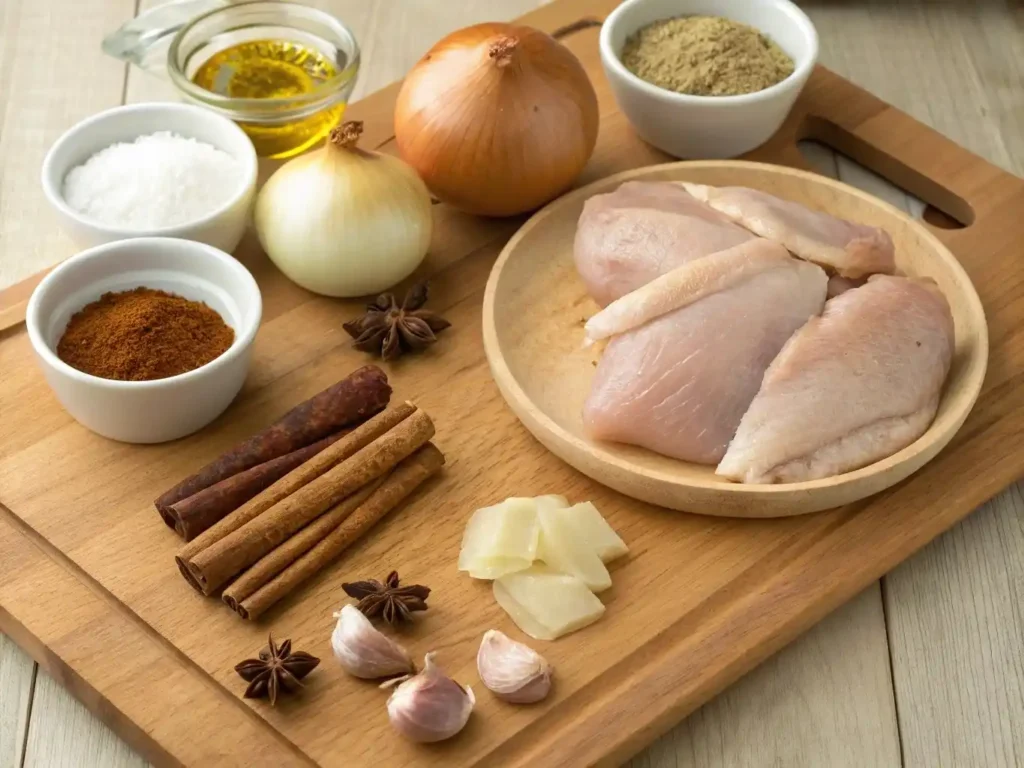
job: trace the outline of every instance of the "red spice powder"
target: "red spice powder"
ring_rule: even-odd
[[[218,313],[205,304],[159,290],[142,287],[131,290],[107,294],[86,306],[72,317],[57,347],[57,356],[71,366],[86,373],[108,379],[138,381],[166,378],[198,368],[223,354],[233,344],[234,332]]]

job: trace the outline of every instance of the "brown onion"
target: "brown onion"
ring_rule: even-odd
[[[432,192],[440,199],[466,211],[491,216],[507,216],[535,209],[567,189],[585,166],[595,146],[598,128],[597,96],[580,62],[569,50],[548,35],[533,28],[500,23],[486,23],[465,28],[442,39],[410,71],[399,94],[395,114],[396,139],[401,157],[417,170]]]

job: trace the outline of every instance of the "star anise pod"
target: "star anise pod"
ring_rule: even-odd
[[[439,315],[422,308],[428,299],[428,282],[422,281],[412,286],[400,306],[392,293],[381,294],[375,301],[367,306],[365,314],[360,318],[344,323],[343,328],[354,339],[356,348],[379,355],[386,361],[395,358],[403,353],[422,349],[436,341],[436,333],[450,327],[450,323]]]
[[[246,659],[235,666],[235,671],[249,684],[244,694],[244,698],[269,698],[270,704],[275,705],[279,693],[294,691],[302,687],[301,680],[314,670],[319,663],[319,659],[305,652],[292,652],[290,639],[283,641],[278,647],[270,635],[268,639],[268,646],[260,651],[258,659]]]
[[[349,596],[360,600],[355,607],[370,619],[380,615],[387,623],[394,625],[406,621],[411,621],[411,612],[427,610],[426,600],[431,591],[429,587],[418,585],[400,586],[399,577],[396,571],[392,571],[383,582],[373,579],[341,584],[343,589]]]

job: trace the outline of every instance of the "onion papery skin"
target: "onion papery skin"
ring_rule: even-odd
[[[599,122],[597,98],[586,72],[574,54],[547,34],[529,27],[496,23],[486,23],[464,28],[439,41],[409,72],[398,97],[395,115],[396,141],[401,157],[414,168],[437,198],[467,212],[487,216],[510,216],[536,209],[569,188],[588,162],[596,143]],[[491,55],[496,48],[508,54]]]
[[[430,245],[433,225],[430,195],[413,169],[395,157],[351,148],[324,147],[317,151],[292,159],[272,175],[258,196],[253,217],[260,243],[274,264],[292,281],[314,293],[334,297],[359,297],[373,295],[389,289],[408,277],[422,262]]]

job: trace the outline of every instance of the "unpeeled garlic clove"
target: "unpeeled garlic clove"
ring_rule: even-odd
[[[340,612],[333,614],[338,621],[332,633],[331,642],[334,655],[345,670],[354,676],[366,679],[372,679],[412,673],[415,668],[408,654],[403,648],[376,629],[365,615],[352,605],[344,605]]]
[[[454,680],[446,676],[433,662],[434,653],[428,653],[425,658],[424,668],[421,672],[402,681],[388,699],[387,708],[390,722],[397,731],[410,740],[423,743],[436,742],[455,736],[466,725],[475,704],[475,696],[468,686],[464,688]],[[387,687],[391,683],[386,683],[381,687]]]
[[[525,704],[539,702],[550,692],[553,669],[543,657],[525,644],[513,640],[498,630],[488,630],[483,636],[477,657],[477,668],[483,685],[500,698],[511,703]]]

